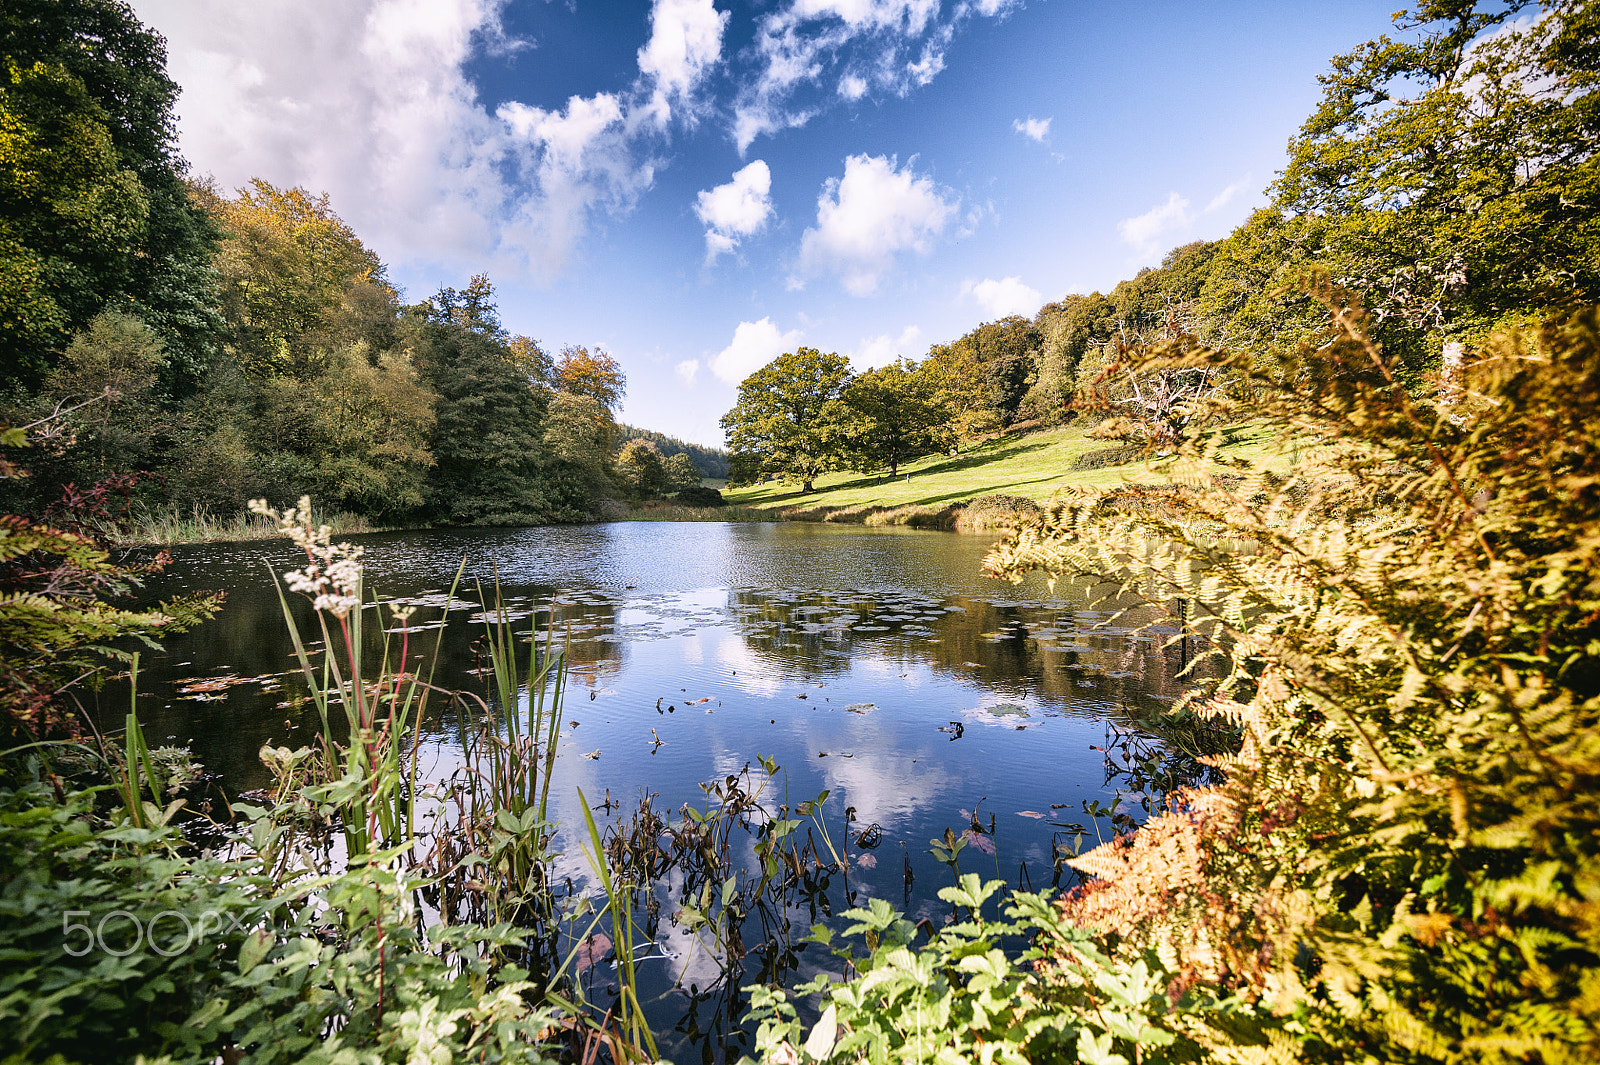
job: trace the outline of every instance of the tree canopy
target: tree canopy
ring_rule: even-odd
[[[821,474],[845,466],[844,440],[849,414],[841,398],[850,376],[849,360],[835,353],[825,353],[810,347],[799,347],[795,352],[783,354],[745,379],[740,385],[736,407],[721,418],[730,451],[730,479],[736,483],[749,483],[767,474],[801,481],[803,491],[811,492],[814,479]]]
[[[554,365],[554,384],[560,391],[591,397],[613,412],[619,407],[626,391],[625,376],[616,360],[609,353],[597,348],[592,352],[585,346],[564,347]]]
[[[1443,337],[1480,337],[1497,321],[1511,320],[1529,308],[1557,308],[1600,298],[1600,94],[1600,53],[1592,45],[1600,20],[1591,3],[1567,0],[1542,5],[1516,0],[1490,6],[1431,0],[1395,17],[1400,36],[1381,36],[1333,59],[1318,106],[1291,143],[1289,162],[1272,189],[1274,200],[1233,238],[1209,301],[1214,310],[1243,315],[1258,341],[1303,337],[1318,316],[1304,301],[1278,297],[1284,275],[1313,262],[1368,300],[1380,336],[1403,349],[1413,367],[1436,357]]]
[[[54,364],[74,334],[109,305],[133,312],[154,329],[166,349],[168,385],[187,386],[208,364],[218,321],[209,270],[215,233],[205,213],[191,202],[182,178],[185,165],[175,151],[172,109],[178,88],[166,74],[164,39],[138,22],[127,5],[109,0],[10,0],[0,11],[0,358],[34,382]]]
[[[949,409],[936,398],[934,382],[916,372],[916,365],[897,362],[860,374],[851,381],[842,396],[852,418],[846,434],[845,448],[852,466],[863,471],[887,467],[890,477],[897,476],[900,463],[926,454],[942,446],[948,435]]]
[[[326,194],[314,196],[302,188],[280,189],[256,178],[233,199],[216,198],[214,207],[223,224],[223,239],[216,266],[221,277],[222,307],[229,326],[228,339],[246,370],[254,374],[282,373],[303,378],[310,375],[319,356],[328,350],[336,317],[359,286],[375,286],[379,300],[393,297],[384,281],[382,263],[335,213]]]

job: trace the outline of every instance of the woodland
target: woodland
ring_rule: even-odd
[[[1590,1063],[1600,1057],[1600,262],[1600,7],[1580,0],[1483,4],[1431,0],[1396,16],[1396,30],[1334,58],[1264,207],[1224,240],[1186,245],[1108,294],[1073,295],[877,371],[855,374],[840,356],[802,347],[749,376],[725,421],[732,481],[881,469],[988,433],[1073,420],[1166,462],[1163,483],[1069,492],[1010,526],[986,564],[1002,580],[1038,572],[1158,639],[1194,639],[1202,649],[1189,693],[1146,729],[1137,771],[1162,780],[1147,818],[1070,861],[1080,875],[1064,894],[1011,888],[960,868],[971,833],[929,841],[951,874],[946,922],[912,921],[881,898],[843,912],[844,931],[814,930],[815,980],[745,988],[750,1059],[780,1065],[819,1062]],[[104,529],[131,509],[305,495],[389,523],[580,521],[606,499],[687,488],[709,458],[614,423],[623,375],[607,354],[570,346],[556,356],[501,328],[487,278],[403,307],[377,262],[322,198],[257,182],[233,194],[188,181],[175,152],[161,40],[111,0],[23,1],[0,10],[0,356],[6,367],[0,561],[0,1057],[17,1061],[652,1061],[660,1058],[633,981],[640,885],[659,873],[689,886],[680,914],[725,945],[758,897],[794,898],[847,860],[798,843],[824,800],[779,806],[765,794],[779,767],[752,763],[672,824],[651,820],[627,838],[584,824],[601,901],[563,910],[550,869],[549,779],[562,726],[563,657],[484,602],[485,709],[464,749],[474,772],[432,821],[417,800],[415,738],[425,696],[403,607],[382,637],[366,628],[359,548],[332,541],[308,511],[253,505],[305,554],[285,593],[313,600],[297,661],[323,728],[307,747],[262,749],[278,785],[259,802],[234,805],[224,845],[191,840],[182,752],[151,747],[131,712],[120,735],[91,733],[73,693],[137,664],[128,646],[204,622],[218,604],[204,595],[133,609],[124,597],[150,570],[112,553]],[[180,951],[77,951],[63,911],[93,923],[156,908],[216,915],[217,928]],[[1273,463],[1218,454],[1221,431],[1244,422],[1270,429],[1280,446]],[[614,987],[589,999],[576,979],[603,923]],[[723,864],[739,833],[755,858],[744,881]]]
[[[726,472],[717,452],[616,424],[626,377],[609,353],[573,344],[554,354],[502,327],[486,276],[404,305],[380,262],[321,195],[259,181],[229,192],[193,179],[172,145],[175,86],[165,72],[163,42],[116,3],[19,3],[0,16],[5,127],[0,140],[0,408],[11,426],[35,426],[25,477],[0,481],[0,510],[36,515],[86,492],[122,517],[163,512],[239,516],[250,498],[292,499],[309,492],[321,507],[385,524],[523,524],[591,519],[601,501],[672,492]]]

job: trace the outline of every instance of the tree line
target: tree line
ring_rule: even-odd
[[[1446,352],[1475,347],[1501,328],[1536,325],[1556,311],[1600,300],[1600,110],[1594,100],[1600,16],[1590,4],[1558,3],[1530,20],[1525,1],[1492,7],[1428,3],[1396,17],[1400,35],[1379,37],[1331,61],[1318,105],[1290,142],[1287,165],[1267,191],[1272,199],[1223,240],[1187,243],[1107,293],[1070,294],[1036,312],[985,323],[950,344],[934,344],[921,360],[852,377],[840,358],[808,349],[786,354],[742,382],[737,406],[724,417],[735,482],[782,475],[808,488],[818,473],[841,469],[897,471],[899,462],[1022,424],[1059,424],[1090,408],[1104,421],[1096,433],[1168,447],[1204,413],[1208,398],[1238,379],[1211,367],[1146,364],[1136,372],[1126,353],[1144,346],[1202,344],[1246,354],[1263,370],[1325,326],[1326,312],[1299,282],[1316,269],[1359,296],[1370,313],[1372,334],[1403,379],[1415,384],[1446,367]]]
[[[390,282],[384,265],[321,196],[256,180],[232,194],[189,178],[173,144],[174,84],[165,72],[164,42],[119,2],[19,0],[0,14],[0,359],[6,367],[0,417],[13,426],[49,425],[26,459],[30,477],[0,479],[0,510],[35,514],[90,485],[111,485],[128,506],[239,513],[250,498],[290,499],[309,492],[324,505],[388,523],[517,524],[586,519],[603,499],[684,489],[726,469],[715,452],[632,431],[615,420],[627,383],[615,359],[598,349],[569,345],[555,354],[502,326],[486,276],[408,304]]]

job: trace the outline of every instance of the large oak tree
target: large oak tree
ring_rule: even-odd
[[[843,468],[846,462],[844,447],[850,414],[841,397],[851,376],[847,357],[803,346],[792,353],[783,354],[745,379],[740,385],[737,405],[721,419],[730,452],[730,481],[735,484],[750,483],[764,475],[776,475],[800,481],[804,492],[812,492],[814,479],[822,473]]]

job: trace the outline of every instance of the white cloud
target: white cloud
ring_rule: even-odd
[[[1022,0],[978,0],[973,6],[980,14],[991,17],[998,15],[1021,5]]]
[[[829,101],[821,97],[809,103],[796,103],[796,95],[822,83],[825,75],[837,75],[835,99],[858,100],[872,88],[901,97],[932,80],[944,68],[944,55],[960,23],[976,15],[991,17],[1004,13],[1013,0],[994,0],[957,4],[947,19],[940,17],[941,0],[792,0],[758,20],[753,49],[760,73],[741,89],[734,110],[732,134],[741,155],[758,136],[803,125]]]
[[[1245,189],[1251,180],[1249,175],[1245,175],[1243,178],[1229,185],[1214,197],[1207,205],[1203,213],[1208,214],[1219,210],[1227,206],[1239,192]]]
[[[730,14],[715,10],[712,0],[654,0],[651,16],[652,33],[648,43],[638,51],[639,70],[655,85],[650,110],[663,123],[670,117],[672,102],[678,102],[681,111],[692,113],[692,98],[695,89],[708,71],[720,60],[723,33]]]
[[[1175,192],[1171,192],[1166,202],[1140,215],[1119,221],[1118,230],[1123,240],[1144,257],[1165,247],[1170,234],[1185,231],[1193,224],[1188,199]]]
[[[886,335],[863,339],[857,347],[849,353],[850,362],[857,371],[875,368],[895,362],[898,357],[917,358],[922,331],[915,324],[905,328],[897,338]]]
[[[970,295],[989,313],[998,319],[1011,315],[1032,316],[1044,302],[1040,292],[1025,284],[1018,275],[998,280],[988,279],[975,283],[968,281],[962,287],[963,296]]]
[[[1191,209],[1190,201],[1176,191],[1170,192],[1166,201],[1137,216],[1118,222],[1118,230],[1122,240],[1135,249],[1137,261],[1149,262],[1189,237],[1197,222],[1227,207],[1241,191],[1249,186],[1251,177],[1247,174],[1217,193],[1197,215]]]
[[[1039,143],[1043,143],[1047,138],[1053,118],[1038,119],[1031,116],[1025,120],[1021,119],[1014,120],[1013,127],[1015,131]]]
[[[653,180],[654,168],[649,162],[636,162],[622,100],[603,92],[591,98],[573,96],[562,111],[550,111],[516,102],[504,105],[495,112],[508,131],[507,150],[520,161],[521,172],[532,179],[532,192],[523,195],[503,223],[502,234],[519,247],[537,250],[552,257],[551,266],[562,266],[586,227],[590,210],[601,209],[617,212],[628,210]]]
[[[180,148],[199,174],[211,173],[227,189],[256,178],[328,193],[337,211],[393,266],[471,267],[551,281],[560,275],[595,220],[631,210],[654,181],[669,122],[692,123],[713,104],[730,115],[741,152],[761,133],[802,124],[821,108],[877,92],[905,93],[935,75],[957,26],[1001,7],[968,2],[941,9],[940,0],[778,0],[759,20],[727,98],[711,101],[730,17],[711,0],[652,0],[648,31],[641,25],[636,74],[609,88],[556,106],[513,99],[491,110],[465,72],[477,54],[506,55],[533,45],[509,38],[501,18],[510,0],[258,0],[252,3],[198,4],[191,0],[133,0],[138,17],[167,37],[170,73],[185,90],[178,103]],[[707,250],[714,256],[735,247],[740,234],[713,228]]]
[[[180,149],[198,173],[214,175],[225,189],[242,186],[252,177],[329,194],[336,211],[383,257],[396,265],[419,262],[525,272],[547,280],[560,273],[595,212],[627,212],[654,179],[648,104],[631,88],[571,100],[561,109],[547,110],[512,101],[491,115],[462,70],[477,47],[501,54],[527,45],[507,38],[499,16],[505,0],[351,0],[335,4],[302,0],[200,5],[188,0],[135,0],[136,14],[168,39],[169,73],[184,89],[178,103]],[[674,99],[686,95],[721,47],[707,40],[703,17],[710,0],[663,0],[639,80]],[[670,46],[673,25],[684,29],[681,51]]]
[[[674,368],[675,374],[688,386],[693,387],[701,364],[697,358],[678,362]]]
[[[893,157],[848,156],[843,177],[828,179],[818,200],[817,224],[803,233],[800,254],[800,271],[807,276],[828,269],[838,274],[845,289],[854,296],[868,296],[876,291],[881,276],[891,268],[895,254],[907,250],[926,252],[957,211],[958,201],[953,191],[936,184],[931,178],[915,175],[910,162],[901,170]]]
[[[759,232],[774,212],[770,196],[771,176],[767,163],[758,159],[733,174],[731,182],[698,192],[695,214],[706,225],[707,263],[714,262],[718,255],[733,250],[741,239]]]
[[[791,351],[797,346],[803,335],[798,329],[782,333],[768,316],[754,322],[742,322],[736,327],[731,343],[711,360],[710,367],[715,376],[727,384],[736,385],[779,355]]]
[[[180,148],[200,172],[212,172],[225,187],[238,187],[256,175],[279,185],[301,184],[331,194],[336,209],[369,241],[390,257],[432,249],[475,253],[492,239],[484,214],[502,206],[506,193],[491,163],[501,134],[497,123],[479,106],[460,70],[476,34],[499,23],[486,0],[314,4],[309,1],[198,6],[187,0],[137,0],[137,15],[168,37],[169,73],[185,90],[178,101]]]

